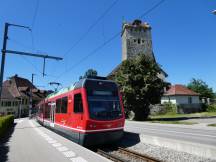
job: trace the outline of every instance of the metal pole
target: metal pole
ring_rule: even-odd
[[[30,87],[30,93],[29,106],[29,118],[31,118],[31,116],[33,105],[32,106],[33,100],[32,87]],[[31,80],[33,86],[34,76],[35,74],[32,74],[32,79]]]
[[[34,75],[35,75],[37,74],[32,74],[32,80],[31,81],[33,85],[34,79]]]
[[[43,78],[45,75],[45,62],[46,64],[45,60],[46,61],[44,57],[43,68]]]
[[[2,55],[1,66],[0,81],[0,104],[1,102],[1,98],[3,83],[4,70],[5,62],[6,50],[8,35],[7,37],[8,33],[8,28],[9,24],[7,23],[5,23],[4,35],[3,42]]]
[[[21,104],[19,100],[19,120],[21,115],[20,112],[21,114]]]

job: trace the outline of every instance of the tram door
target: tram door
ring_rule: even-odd
[[[54,127],[55,119],[55,112],[56,106],[55,102],[53,102],[49,105],[51,105],[50,110],[50,126],[53,127]]]

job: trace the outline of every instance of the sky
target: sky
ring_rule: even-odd
[[[92,68],[98,71],[99,76],[105,76],[113,70],[121,61],[121,36],[115,34],[120,33],[123,21],[130,22],[138,18],[161,0],[58,0],[0,0],[0,44],[3,40],[4,26],[5,22],[28,26],[32,29],[32,33],[26,29],[9,26],[7,49],[29,52],[46,54],[59,57],[63,57],[63,61],[46,60],[46,67],[45,71],[48,76],[42,77],[43,60],[39,58],[7,54],[5,67],[4,80],[15,74],[22,77],[30,79],[32,73],[36,74],[34,78],[34,84],[42,89],[54,89],[48,83],[53,81],[61,83],[63,87],[69,86],[79,79],[79,76],[83,75],[87,69]],[[211,13],[216,7],[216,1],[210,0],[165,0],[162,4],[140,19],[144,22],[148,22],[152,28],[152,33],[153,49],[156,60],[169,75],[167,80],[173,84],[188,84],[192,78],[201,79],[216,91],[216,16]]]

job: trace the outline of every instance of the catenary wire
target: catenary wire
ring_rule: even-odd
[[[37,0],[35,8],[33,17],[31,27],[32,31],[33,30],[35,23],[38,11],[40,0]]]
[[[115,34],[110,38],[106,41],[100,45],[91,52],[82,58],[76,63],[72,65],[69,69],[66,70],[56,77],[56,78],[60,79],[63,75],[74,69],[76,67],[81,63],[83,62],[91,56],[95,54],[97,52],[102,48],[108,44],[116,38],[121,34],[121,31]],[[165,0],[161,0],[149,9],[139,16],[139,18],[142,18],[147,15],[151,12],[157,8],[163,3],[165,2]]]
[[[119,0],[115,0],[104,12],[99,18],[98,16],[98,18],[95,22],[90,25],[86,32],[82,35],[80,37],[65,53],[63,56],[64,57],[69,54],[72,50],[74,48],[83,40],[86,38],[86,37],[95,26],[105,17],[112,8],[116,5]]]

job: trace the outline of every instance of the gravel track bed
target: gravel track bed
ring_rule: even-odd
[[[127,138],[127,136],[125,136],[121,142],[118,144],[122,147],[127,147],[127,148],[149,156],[165,162],[216,162],[216,160],[210,159],[205,158],[194,155],[188,153],[182,152],[177,151],[163,147],[158,146],[149,144],[142,143],[138,141],[136,141],[136,139]]]
[[[112,154],[117,156],[121,158],[121,159],[128,160],[128,162],[144,162],[146,161],[142,160],[132,157],[134,156],[129,156],[125,154],[121,153],[118,151],[112,151]]]

